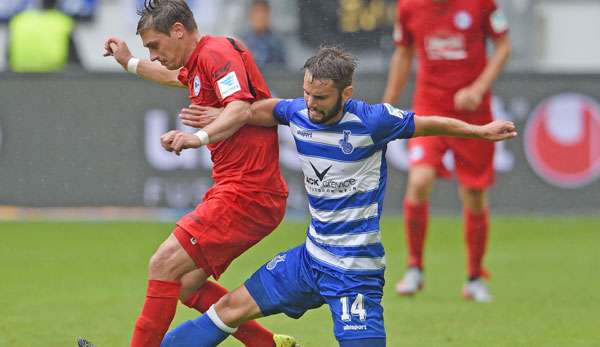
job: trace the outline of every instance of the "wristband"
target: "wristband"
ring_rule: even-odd
[[[204,130],[200,130],[195,133],[194,132],[194,136],[198,137],[200,140],[202,146],[209,144],[210,140],[208,135]]]
[[[137,70],[140,59],[133,57],[131,58],[130,58],[127,64],[127,70],[129,73],[137,75]]]

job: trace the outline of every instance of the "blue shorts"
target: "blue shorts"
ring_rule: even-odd
[[[334,334],[342,347],[367,346],[376,347],[385,346],[385,333],[381,301],[383,293],[384,279],[383,274],[367,274],[345,273],[320,264],[308,254],[304,244],[277,255],[269,262],[261,267],[245,282],[245,286],[260,308],[264,316],[282,313],[296,319],[300,317],[308,310],[319,307],[325,304],[329,306],[334,324]]]

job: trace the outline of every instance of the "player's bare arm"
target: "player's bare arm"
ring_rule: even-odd
[[[179,117],[182,119],[182,123],[188,126],[199,128],[205,127],[220,115],[224,108],[217,108],[205,106],[191,105],[187,108],[183,108],[180,113]],[[282,99],[272,98],[270,99],[261,100],[252,104],[251,109],[251,116],[247,123],[253,125],[267,127],[272,127],[278,124],[276,120],[273,116],[273,110],[275,105]]]
[[[171,131],[161,136],[161,144],[166,150],[174,152],[179,155],[182,150],[192,148],[198,148],[207,144],[219,142],[228,138],[238,131],[241,127],[247,123],[250,118],[250,103],[239,100],[234,100],[227,104],[219,116],[213,121],[201,130],[194,134],[184,133],[180,131]]]
[[[457,119],[438,116],[414,116],[415,126],[415,131],[412,137],[423,136],[429,136],[438,135],[477,138],[492,141],[499,141],[509,139],[517,136],[516,126],[511,122],[503,120],[497,120],[484,125],[475,125],[467,123]]]
[[[278,98],[271,98],[262,100],[256,102],[251,105],[251,116],[249,122],[249,124],[266,127],[270,127],[277,126],[278,123],[273,113],[274,109],[278,102],[282,100]]]
[[[473,83],[466,87],[459,90],[454,97],[455,108],[458,110],[473,111],[478,108],[486,92],[490,89],[492,84],[501,72],[509,57],[511,52],[511,45],[507,33],[494,40],[495,49],[493,54],[489,59],[483,71]]]
[[[144,79],[158,83],[162,85],[184,88],[186,87],[177,78],[178,74],[178,70],[171,71],[160,64],[146,59],[140,59],[137,65],[136,71],[135,73]],[[133,56],[125,42],[115,37],[110,37],[105,41],[104,50],[105,48],[104,56],[113,56],[116,61],[128,72],[128,64]]]
[[[405,87],[410,74],[413,58],[415,53],[414,46],[410,46],[400,45],[402,46],[397,46],[391,58],[389,65],[388,79],[382,102],[386,103],[395,104],[400,96]]]

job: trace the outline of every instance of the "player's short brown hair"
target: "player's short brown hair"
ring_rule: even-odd
[[[176,22],[181,23],[190,33],[198,29],[192,12],[185,0],[145,0],[143,8],[138,11],[140,18],[137,27],[136,34],[140,34],[143,30],[151,29],[164,34],[170,35],[171,28]]]
[[[341,91],[352,84],[353,75],[357,65],[355,58],[351,54],[336,46],[321,46],[317,54],[309,58],[305,63],[303,69],[311,74],[312,78],[318,80],[325,80],[329,79],[333,81],[339,91]]]

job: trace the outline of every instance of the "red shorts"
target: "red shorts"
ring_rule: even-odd
[[[222,274],[232,261],[252,246],[272,232],[279,224],[284,216],[287,196],[260,192],[244,192],[228,187],[215,187],[206,194],[202,203],[197,206],[195,210],[182,217],[177,223],[178,227],[173,233],[185,250],[195,262],[197,266],[216,279]]]
[[[446,178],[452,175],[450,173],[441,160],[448,149],[453,152],[455,167],[455,172],[460,185],[468,188],[485,189],[493,185],[495,178],[493,165],[494,151],[495,147],[493,142],[477,139],[472,139],[453,137],[432,136],[428,137],[419,137],[409,139],[409,158],[411,165],[427,164],[435,167],[438,175]]]

